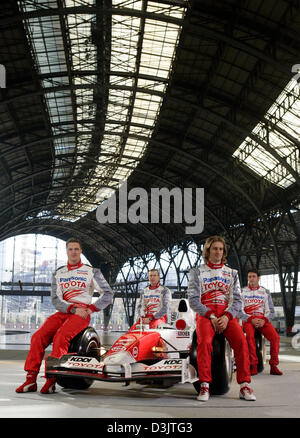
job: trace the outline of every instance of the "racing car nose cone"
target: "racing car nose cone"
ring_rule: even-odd
[[[130,353],[126,351],[122,351],[108,356],[104,359],[104,365],[115,365],[120,364],[120,365],[128,363],[132,363],[136,362],[136,361]]]

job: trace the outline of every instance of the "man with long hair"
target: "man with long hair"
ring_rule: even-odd
[[[68,261],[66,266],[59,267],[53,275],[51,289],[51,295],[52,303],[58,312],[47,318],[41,327],[32,335],[30,349],[23,369],[27,372],[26,381],[16,389],[17,393],[33,392],[37,391],[37,378],[46,348],[53,342],[52,352],[51,355],[58,358],[67,353],[70,342],[74,337],[89,325],[91,313],[100,311],[112,303],[113,296],[113,292],[100,270],[81,262],[82,244],[77,238],[70,238],[66,243],[66,248]],[[45,383],[40,392],[46,394],[55,392],[55,378],[47,378]],[[92,298],[94,290],[97,290],[103,295],[92,305]]]
[[[206,402],[209,398],[209,385],[212,381],[211,366],[212,343],[215,333],[223,333],[234,352],[237,370],[237,381],[240,385],[239,398],[255,402],[256,398],[250,386],[251,379],[248,346],[245,337],[236,317],[241,308],[242,302],[238,272],[225,265],[228,250],[224,239],[220,236],[212,236],[207,239],[204,246],[202,256],[205,263],[198,267],[191,269],[188,288],[188,297],[191,308],[196,312],[197,352],[197,360],[200,391],[197,400]]]

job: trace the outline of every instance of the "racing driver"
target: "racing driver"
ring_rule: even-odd
[[[188,293],[189,302],[192,309],[196,312],[197,352],[197,360],[200,391],[197,400],[206,402],[209,398],[209,385],[212,381],[211,366],[212,342],[215,333],[223,333],[228,340],[231,347],[234,351],[237,371],[237,381],[240,385],[239,398],[255,402],[256,398],[250,386],[251,379],[248,347],[246,339],[236,317],[241,308],[242,302],[238,272],[225,265],[227,254],[227,247],[224,239],[220,236],[211,236],[206,240],[203,250],[202,256],[205,263],[196,268],[190,270]]]
[[[100,270],[83,263],[81,261],[82,246],[79,240],[75,238],[70,238],[66,243],[66,248],[68,261],[66,266],[62,266],[56,270],[53,275],[51,289],[51,295],[52,303],[57,310],[57,312],[47,318],[41,327],[32,335],[30,349],[24,365],[24,369],[27,373],[26,381],[16,389],[17,393],[33,392],[37,390],[37,378],[46,348],[53,342],[52,351],[51,355],[58,358],[67,353],[70,342],[75,336],[89,325],[91,313],[102,310],[112,303],[113,296],[113,292]],[[47,378],[45,383],[39,392],[46,394],[55,392],[55,378]],[[92,297],[95,289],[99,291],[103,295],[92,305]]]
[[[242,320],[243,328],[246,334],[246,338],[248,343],[250,359],[250,367],[251,375],[257,374],[257,368],[258,360],[256,352],[255,335],[255,330],[257,330],[263,334],[270,342],[270,358],[269,362],[270,366],[270,374],[276,375],[280,375],[284,374],[278,369],[279,360],[278,355],[279,355],[280,339],[279,335],[270,321],[273,319],[275,312],[270,291],[259,285],[259,271],[255,268],[248,269],[248,286],[242,289],[242,294],[241,292],[243,306],[239,316]]]
[[[144,288],[141,294],[140,299],[137,310],[139,317],[140,317],[138,321],[131,329],[135,328],[137,324],[141,322],[145,324],[149,324],[149,328],[156,328],[159,324],[163,323],[167,323],[168,315],[170,307],[171,295],[170,291],[167,287],[160,285],[160,278],[158,270],[152,269],[148,272],[149,284],[146,288]]]

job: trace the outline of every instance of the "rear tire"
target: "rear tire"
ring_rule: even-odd
[[[210,394],[215,395],[223,395],[229,391],[232,379],[233,367],[232,352],[229,344],[223,334],[215,334],[213,341],[212,363],[211,367],[212,375],[212,381],[210,385]],[[198,375],[197,356],[197,335],[195,330],[193,338],[190,356],[190,363],[194,366]],[[198,381],[193,383],[195,389],[199,394],[200,388],[200,382]]]
[[[69,348],[67,352],[77,354],[81,356],[94,357],[99,359],[100,355],[100,350],[101,344],[100,339],[96,331],[92,327],[88,327],[82,331],[72,339]],[[87,389],[92,385],[93,381],[92,379],[79,378],[73,377],[62,376],[58,376],[56,380],[57,383],[64,388],[73,389],[78,389],[82,390]]]
[[[256,353],[258,361],[257,368],[258,373],[262,372],[264,370],[265,354],[265,339],[261,333],[257,330],[255,330],[255,335]]]

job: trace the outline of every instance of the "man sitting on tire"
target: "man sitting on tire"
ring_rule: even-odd
[[[270,374],[277,375],[282,375],[282,372],[276,367],[279,363],[278,355],[279,353],[279,345],[280,337],[270,321],[274,316],[274,308],[270,292],[259,284],[259,274],[257,268],[252,268],[248,270],[248,286],[242,289],[242,298],[243,306],[239,316],[242,321],[244,331],[245,331],[249,349],[250,359],[250,366],[251,374],[254,375],[258,372],[257,368],[258,360],[256,352],[255,335],[255,329],[262,333],[270,343]]]
[[[75,238],[70,238],[66,243],[66,248],[68,260],[68,264],[57,269],[53,276],[51,288],[51,295],[52,303],[57,310],[57,312],[47,318],[41,327],[32,335],[30,349],[25,364],[24,369],[27,373],[26,382],[16,389],[16,393],[32,392],[37,391],[37,377],[44,355],[46,349],[53,341],[53,347],[51,355],[58,358],[67,353],[70,342],[75,336],[83,330],[88,327],[90,320],[90,313],[102,310],[112,303],[113,296],[113,292],[104,277],[101,271],[81,262],[82,247],[80,241]],[[45,383],[40,392],[44,394],[55,392],[55,378],[47,378]],[[95,289],[104,294],[92,305],[92,297]]]
[[[209,385],[212,381],[211,366],[212,343],[215,333],[223,333],[228,340],[231,347],[234,351],[237,371],[237,381],[240,385],[239,398],[252,401],[256,400],[250,385],[251,379],[248,346],[242,330],[235,317],[240,310],[242,305],[238,272],[224,265],[226,261],[227,251],[225,240],[219,236],[213,236],[206,239],[202,255],[205,263],[199,267],[191,269],[189,278],[188,293],[190,306],[196,313],[197,351],[197,360],[200,391],[197,400],[206,402],[209,398]]]

